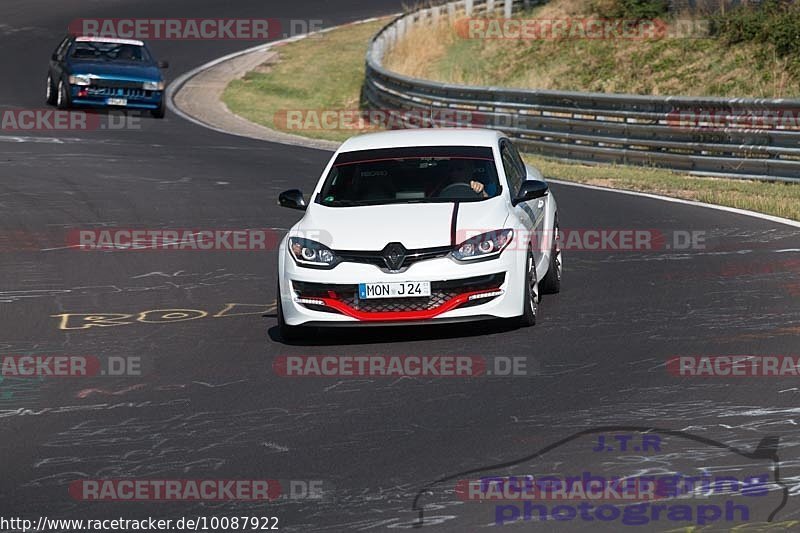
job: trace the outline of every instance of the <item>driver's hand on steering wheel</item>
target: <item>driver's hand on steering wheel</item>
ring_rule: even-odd
[[[484,190],[484,184],[478,181],[477,181],[472,180],[469,184],[473,191],[477,193],[482,194],[483,197],[488,197],[488,195]]]

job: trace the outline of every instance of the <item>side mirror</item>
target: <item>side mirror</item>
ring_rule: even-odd
[[[513,206],[523,202],[528,201],[546,196],[548,194],[549,188],[546,182],[538,180],[525,180],[522,184],[518,193],[512,201]]]
[[[167,61],[158,61],[157,63],[157,67],[161,69],[165,69],[169,68],[169,62]]]
[[[292,189],[280,193],[278,200],[278,204],[283,207],[305,211],[307,208],[302,191],[298,189]]]

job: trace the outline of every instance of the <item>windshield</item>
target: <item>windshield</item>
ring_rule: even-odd
[[[491,147],[456,147],[439,146],[429,147],[400,148],[346,152],[339,155],[327,176],[317,202],[327,206],[352,206],[403,203],[418,203],[468,201],[479,201],[497,196],[501,192]]]
[[[70,55],[72,59],[87,60],[144,63],[150,63],[151,59],[146,49],[142,46],[130,44],[111,43],[103,42],[76,42]]]

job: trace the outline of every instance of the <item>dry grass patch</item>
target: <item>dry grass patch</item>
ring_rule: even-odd
[[[457,33],[455,21],[442,21],[438,25],[413,29],[405,40],[387,54],[385,64],[393,70],[410,76],[450,83],[542,89],[611,92],[662,95],[668,94],[785,98],[800,95],[800,76],[790,68],[788,60],[779,58],[773,46],[766,44],[740,43],[731,46],[712,38],[616,39],[513,40],[509,39],[465,39]],[[602,12],[609,12],[610,0],[553,0],[515,18],[559,19],[580,17],[603,18]],[[669,27],[676,28],[674,21]]]

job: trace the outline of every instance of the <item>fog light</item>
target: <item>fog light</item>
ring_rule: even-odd
[[[494,291],[476,294],[470,295],[468,298],[469,301],[497,296],[502,295],[504,291],[500,290],[496,290],[498,291]]]
[[[310,298],[297,298],[296,297],[295,302],[303,304],[318,305],[322,305],[322,306],[326,305],[324,301],[322,300]]]

